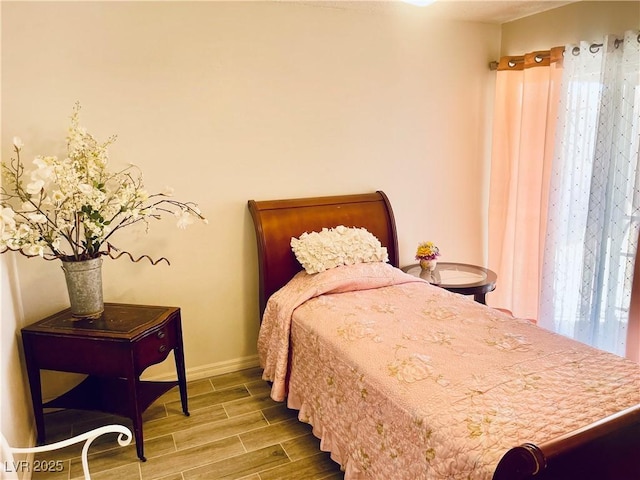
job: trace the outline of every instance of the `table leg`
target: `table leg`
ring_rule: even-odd
[[[478,293],[474,294],[474,300],[479,303],[486,305],[486,293]]]
[[[189,416],[186,378],[183,345],[182,331],[181,326],[181,320],[179,316],[176,322],[176,333],[177,343],[174,349],[174,357],[175,361],[182,407],[185,416]]]
[[[139,380],[135,373],[132,371],[128,376],[127,380],[129,393],[130,411],[131,419],[133,423],[134,437],[135,438],[137,455],[141,461],[145,462],[146,458],[144,457],[143,430],[142,413],[140,410],[138,399],[138,394]]]
[[[40,369],[32,355],[32,349],[30,343],[23,336],[23,345],[31,395],[37,434],[36,441],[39,446],[45,442],[45,427],[43,410]]]

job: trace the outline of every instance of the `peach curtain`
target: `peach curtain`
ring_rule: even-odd
[[[562,70],[563,47],[556,47],[549,51],[535,52],[519,57],[502,57],[499,64],[496,81],[489,205],[489,267],[498,274],[498,286],[488,299],[489,305],[506,310],[521,318],[537,319],[541,264],[544,243],[549,182],[554,146],[554,136]]]

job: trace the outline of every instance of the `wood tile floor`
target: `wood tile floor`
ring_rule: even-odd
[[[134,444],[122,448],[117,444],[115,433],[96,438],[89,451],[89,466],[92,480],[203,480],[226,479],[259,480],[331,480],[344,479],[339,467],[327,454],[319,450],[319,441],[312,435],[310,426],[297,421],[297,412],[269,399],[269,385],[260,378],[261,370],[256,368],[189,382],[188,389],[190,417],[182,415],[177,387],[161,397],[145,412],[143,425],[146,462],[139,462]],[[45,414],[47,443],[65,439],[103,425],[119,423],[132,428],[131,422],[124,418],[93,412],[70,410],[61,410]],[[83,479],[80,456],[82,444],[56,451],[36,455],[36,460],[62,460],[62,472],[33,473],[32,480]]]

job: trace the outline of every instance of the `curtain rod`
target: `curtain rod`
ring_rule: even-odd
[[[540,63],[545,59],[550,57],[550,51],[545,52],[538,52],[534,58],[535,63]],[[524,62],[524,55],[522,56],[515,56],[508,61],[509,67],[514,67],[519,64]],[[589,51],[595,54],[603,45],[603,43],[592,43],[589,47]],[[489,69],[493,71],[497,70],[499,65],[499,61],[491,61],[489,64]],[[614,48],[618,48],[623,43],[624,39],[614,39]],[[575,56],[579,55],[581,50],[578,46],[573,47],[571,52]],[[640,43],[640,35],[639,33],[636,40]]]
[[[544,60],[550,58],[551,54],[549,50],[544,52],[537,52],[534,58],[535,63],[540,63]],[[525,55],[521,56],[515,56],[511,58],[508,62],[509,67],[514,67],[519,64],[524,63],[525,59]],[[490,70],[497,70],[499,65],[499,61],[490,61],[489,66]]]

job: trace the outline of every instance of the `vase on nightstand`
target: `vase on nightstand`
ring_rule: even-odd
[[[99,257],[82,261],[62,261],[62,268],[64,272],[70,301],[71,313],[74,318],[99,318],[104,310],[102,282],[102,258]]]
[[[419,264],[422,270],[430,273],[434,271],[437,265],[437,260],[435,259],[431,259],[429,260],[420,260]]]

